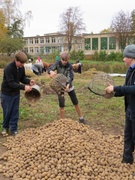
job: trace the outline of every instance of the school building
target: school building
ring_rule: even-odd
[[[81,50],[83,51],[85,55],[90,55],[94,54],[95,51],[99,52],[102,51],[106,51],[106,53],[114,52],[118,52],[122,50],[119,47],[119,43],[117,42],[115,37],[113,33],[109,33],[91,34],[85,34],[84,32],[84,34],[76,36],[72,39],[72,51],[74,50],[76,51]],[[68,51],[68,46],[67,42],[66,37],[64,34],[58,33],[49,33],[42,36],[40,36],[40,35],[28,37],[24,37],[25,44],[25,48],[24,49],[28,54],[33,55],[38,55],[43,54],[45,55],[53,53],[55,50],[59,50],[60,52],[64,51]],[[129,39],[129,43],[131,44],[132,39],[135,38],[135,37],[133,37]]]

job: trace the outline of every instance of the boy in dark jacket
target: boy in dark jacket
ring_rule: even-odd
[[[13,135],[16,135],[17,133],[18,122],[19,116],[19,108],[20,94],[20,90],[24,90],[27,92],[31,91],[32,89],[32,87],[31,86],[35,84],[34,80],[29,80],[31,79],[26,78],[24,66],[24,62],[25,64],[27,60],[27,58],[26,54],[22,52],[17,52],[19,53],[15,54],[15,59],[5,67],[4,71],[3,80],[1,86],[1,103],[3,111],[3,124],[2,122],[3,129],[2,133],[3,135],[7,135],[9,133]],[[21,85],[20,83],[21,81]]]
[[[49,67],[48,72],[51,78],[56,75],[55,69],[56,70],[58,74],[59,73],[63,74],[68,78],[68,82],[66,86],[65,92],[67,92],[70,97],[70,98],[72,102],[75,107],[77,113],[79,117],[79,122],[85,124],[87,124],[87,121],[83,118],[82,113],[78,104],[78,100],[76,96],[75,89],[74,91],[74,86],[72,84],[73,78],[74,80],[74,75],[71,63],[68,61],[70,57],[70,56],[67,52],[63,52],[60,56],[60,60],[55,62],[54,64]],[[62,91],[61,94],[58,94],[59,105],[60,109],[60,116],[63,120],[65,117],[65,111],[64,109],[65,105],[65,101],[64,94]]]
[[[129,45],[125,48],[123,53],[124,57],[123,62],[124,60],[124,62],[128,68],[126,75],[125,82],[126,83],[122,86],[115,86],[109,85],[106,89],[106,93],[110,93],[113,92],[116,94],[113,96],[117,97],[124,96],[125,100],[125,121],[124,140],[124,147],[122,163],[128,163],[132,164],[134,160],[133,158],[133,154],[135,146],[135,44],[130,44],[132,45]]]

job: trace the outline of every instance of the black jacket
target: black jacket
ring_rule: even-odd
[[[10,63],[5,67],[4,71],[3,80],[1,86],[1,90],[2,94],[8,95],[11,96],[15,96],[19,94],[20,94],[20,90],[24,90],[25,89],[25,85],[24,84],[29,84],[30,82],[30,80],[26,77],[25,72],[25,71],[24,67],[18,68],[16,66],[15,61],[14,61]],[[23,83],[23,84],[20,84],[20,82]]]
[[[125,111],[126,111],[127,107],[130,108],[131,112],[131,120],[134,120],[135,122],[135,68],[132,68],[130,67],[126,74],[125,84],[122,86],[116,86],[114,87],[115,95],[116,97],[120,96],[124,96],[125,102]]]
[[[66,62],[68,63],[64,66],[63,65],[61,62],[62,61],[56,61],[54,64],[49,67],[48,72],[49,74],[51,70],[54,71],[56,70],[58,74],[59,73],[64,74],[68,79],[68,83],[66,84],[70,84],[70,88],[72,86],[72,82],[74,78],[74,72],[73,74],[72,64],[70,62]]]

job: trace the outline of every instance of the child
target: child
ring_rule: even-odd
[[[60,56],[60,60],[55,62],[54,64],[49,67],[48,72],[51,78],[57,73],[53,72],[56,70],[58,74],[59,73],[63,74],[68,78],[68,82],[65,90],[68,94],[69,95],[72,102],[79,117],[79,122],[85,124],[87,124],[87,121],[83,118],[82,113],[78,104],[78,100],[76,96],[75,90],[74,89],[74,85],[73,87],[72,82],[74,78],[74,76],[72,66],[70,62],[68,61],[70,57],[70,56],[67,52],[63,52]],[[65,111],[64,109],[65,105],[65,101],[64,94],[62,91],[61,94],[58,94],[59,105],[60,109],[60,116],[63,120],[65,117]]]
[[[16,54],[15,55],[15,59],[6,66],[4,70],[3,80],[1,86],[1,103],[3,111],[3,119],[4,119],[2,124],[3,128],[2,135],[6,135],[9,133],[13,135],[15,135],[18,133],[17,128],[18,127],[19,111],[20,91],[20,90],[24,90],[27,92],[31,91],[32,89],[32,87],[31,86],[35,84],[35,81],[33,80],[28,79],[25,74],[24,63],[26,63],[27,59],[27,58],[26,54],[20,51]],[[21,81],[21,85],[20,83]]]
[[[112,86],[111,84],[105,89],[107,94],[108,93],[114,92],[116,97],[124,96],[125,102],[125,121],[124,140],[124,147],[122,163],[127,163],[132,164],[134,160],[133,155],[134,150],[135,146],[135,44],[130,44],[132,45],[129,45],[125,48],[123,53],[124,57],[123,61],[128,68],[128,70],[126,74],[125,83],[123,86]]]

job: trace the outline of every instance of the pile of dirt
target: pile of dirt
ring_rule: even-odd
[[[42,127],[26,129],[19,134],[14,137],[8,137],[6,143],[3,144],[8,150],[0,158],[1,162],[6,161],[0,165],[0,172],[7,178],[13,178],[13,180],[38,180],[36,179],[45,180],[90,180],[88,179],[106,180],[110,179],[114,180],[129,179],[133,179],[132,175],[135,169],[135,165],[123,164],[121,163],[121,159],[123,144],[123,136],[103,134],[102,132],[93,130],[89,125],[85,125],[81,124],[76,121],[69,119],[61,119],[47,124]]]

